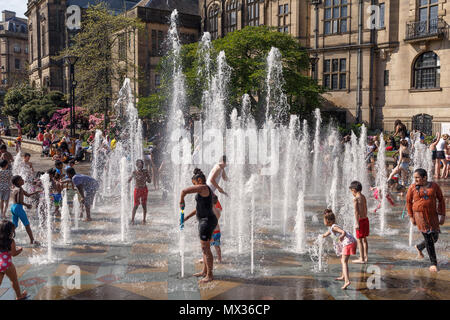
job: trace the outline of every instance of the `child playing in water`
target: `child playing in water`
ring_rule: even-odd
[[[214,231],[213,232],[213,238],[211,242],[211,246],[214,246],[217,254],[217,259],[218,263],[222,263],[222,258],[220,245],[221,233],[219,223],[218,223]],[[213,211],[218,220],[220,219],[222,208],[219,203],[218,201],[218,197],[214,194],[212,198],[213,202]]]
[[[40,190],[34,192],[30,194],[23,190],[22,186],[24,185],[24,181],[21,176],[17,175],[12,178],[12,183],[15,187],[12,192],[13,202],[14,202],[11,207],[12,219],[15,226],[17,229],[19,219],[21,220],[25,227],[27,233],[30,239],[30,244],[34,244],[38,245],[39,243],[34,240],[33,234],[26,213],[23,208],[23,205],[29,209],[33,208],[31,205],[24,203],[24,196],[31,197],[36,194],[40,192]]]
[[[26,291],[21,292],[16,270],[15,266],[12,261],[12,257],[19,255],[23,250],[21,247],[17,247],[14,240],[15,234],[15,228],[13,223],[7,220],[2,220],[0,223],[0,286],[2,282],[5,274],[10,280],[13,288],[16,294],[16,299],[19,300],[25,299],[28,296]]]
[[[356,231],[356,236],[360,253],[360,258],[351,262],[356,263],[367,263],[368,259],[368,249],[367,236],[369,236],[369,221],[367,215],[367,204],[365,196],[361,193],[362,191],[362,184],[358,181],[353,181],[350,185],[349,189],[350,189],[354,197],[354,208]]]
[[[130,183],[134,176],[136,182],[134,193],[134,206],[132,211],[132,215],[131,224],[134,224],[134,220],[136,212],[140,204],[142,204],[143,212],[143,220],[142,224],[146,224],[147,204],[148,191],[146,183],[151,183],[151,178],[149,173],[147,169],[144,169],[144,160],[138,159],[136,163],[137,170],[133,171],[133,175],[129,178],[128,183]]]
[[[381,195],[379,189],[376,187],[371,187],[370,190],[373,191],[373,196],[376,201],[377,199],[378,204],[376,208],[374,210],[374,214],[381,207],[382,201]],[[395,203],[391,196],[389,192],[386,193],[386,197],[387,201],[391,204],[391,206],[395,207]]]
[[[25,165],[27,165],[29,169],[30,169],[33,174],[34,174],[34,169],[32,163],[31,161],[30,163],[31,154],[27,153],[25,153],[24,156],[24,161]]]
[[[350,233],[346,231],[335,223],[336,219],[334,214],[331,209],[326,209],[324,212],[324,224],[329,228],[327,232],[322,235],[325,238],[332,234],[335,237],[339,239],[339,242],[335,241],[335,250],[337,255],[342,256],[341,260],[342,268],[342,275],[334,280],[344,280],[344,285],[341,287],[344,291],[351,283],[349,279],[348,264],[349,259],[351,254],[356,254],[356,241],[354,237]]]
[[[1,217],[2,219],[6,219],[6,212],[8,207],[10,195],[11,185],[12,172],[11,171],[8,167],[9,164],[7,160],[0,160],[0,201]]]
[[[62,194],[63,186],[61,182],[61,174],[57,173],[55,169],[49,169],[48,173],[50,177],[51,185],[51,192],[50,196],[52,197],[54,206],[55,208],[55,213],[54,211],[55,216],[60,216],[60,213],[59,208],[61,204],[62,200]]]

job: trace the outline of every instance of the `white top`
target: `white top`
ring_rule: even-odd
[[[219,173],[215,181],[217,184],[218,185],[222,177],[222,174],[224,169],[220,168],[220,167],[217,163],[210,172],[208,176],[206,184],[209,186],[213,193],[216,191],[216,187],[212,184],[212,178],[214,174],[218,167],[219,169]]]
[[[436,151],[444,151],[446,143],[446,140],[445,140],[441,138],[436,146]]]
[[[346,231],[341,227],[336,224],[333,224],[330,228],[329,226],[329,230],[337,239],[340,235],[340,233],[336,232],[333,231],[333,227],[335,227],[336,226],[345,231],[345,237],[343,241],[341,242],[342,246],[346,246],[355,242],[356,242],[356,240],[352,235],[352,234],[347,231]]]

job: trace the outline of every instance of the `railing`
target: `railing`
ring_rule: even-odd
[[[439,37],[447,35],[447,25],[445,21],[440,18],[433,19],[424,21],[413,22],[407,23],[406,38],[405,40],[412,40],[431,37]]]

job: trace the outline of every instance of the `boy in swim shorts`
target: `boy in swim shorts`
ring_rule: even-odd
[[[353,181],[350,185],[349,189],[350,189],[354,197],[354,208],[356,231],[356,236],[360,253],[360,259],[351,261],[354,263],[367,263],[368,259],[368,247],[367,238],[369,235],[369,221],[367,215],[367,206],[366,197],[362,193],[362,184],[358,181]]]
[[[134,206],[132,211],[132,215],[131,224],[134,224],[134,220],[136,212],[140,204],[142,204],[143,212],[143,220],[142,224],[146,223],[147,206],[147,202],[148,192],[147,183],[151,183],[151,177],[147,169],[144,169],[144,161],[139,158],[136,162],[136,166],[137,170],[135,170],[130,178],[129,178],[128,182],[129,184],[134,177],[135,179],[134,202]]]
[[[12,179],[12,183],[15,187],[12,193],[13,200],[13,204],[11,207],[12,217],[13,223],[17,229],[19,220],[20,219],[25,227],[27,233],[30,239],[30,244],[34,244],[38,245],[39,243],[34,240],[33,234],[26,213],[23,208],[23,205],[29,209],[33,208],[31,205],[24,203],[24,196],[31,197],[36,194],[42,190],[38,190],[33,193],[29,194],[22,188],[24,181],[21,176],[16,175]]]

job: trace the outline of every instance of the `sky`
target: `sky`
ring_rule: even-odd
[[[27,4],[28,0],[0,0],[0,12],[4,10],[13,11],[15,11],[17,17],[26,18],[25,13],[27,8]],[[2,20],[1,17],[0,15],[0,20]]]

